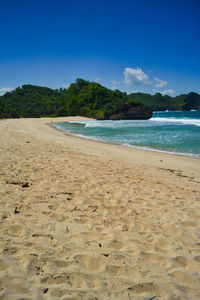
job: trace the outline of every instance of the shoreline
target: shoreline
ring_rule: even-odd
[[[50,124],[51,126],[51,121],[56,122],[80,121],[83,120],[93,120],[95,119],[77,116],[74,117],[60,117],[52,119],[53,118],[38,118],[6,119],[1,121],[4,122],[14,121],[17,125],[18,121],[28,123],[33,122],[37,129],[41,128],[45,134],[44,136],[48,141],[49,137],[48,136],[51,130],[52,139],[53,138],[57,138],[61,139],[62,143],[68,145],[68,140],[64,138],[69,136],[71,141],[75,141],[77,140],[82,141],[82,149],[85,153],[89,153],[94,154],[100,152],[100,156],[104,150],[106,155],[114,155],[118,159],[122,160],[125,162],[130,162],[131,159],[134,158],[134,163],[138,164],[141,166],[147,165],[148,167],[161,168],[168,170],[180,171],[185,173],[190,176],[197,176],[200,182],[200,162],[199,158],[181,155],[154,151],[150,151],[145,149],[139,149],[130,147],[126,147],[119,144],[115,144],[92,140],[59,130],[54,127],[47,125]],[[95,145],[101,145],[101,150],[100,148],[99,152]],[[45,128],[49,128],[50,131],[46,131]],[[53,134],[57,132],[58,135]]]
[[[139,146],[128,144],[122,144],[106,141],[96,139],[98,140],[96,140],[90,137],[85,136],[80,134],[72,133],[71,132],[61,128],[58,128],[55,124],[54,126],[54,122],[50,123],[47,124],[47,125],[57,130],[62,132],[67,135],[72,135],[70,136],[78,137],[84,139],[90,140],[96,142],[114,145],[119,146],[127,147],[133,149],[147,151],[162,153],[171,155],[175,155],[180,156],[187,157],[191,158],[200,159],[200,155],[198,154],[183,153],[179,152],[175,152],[164,150],[159,150],[155,148],[150,148],[143,146]],[[58,121],[57,123],[59,123]],[[60,123],[62,123],[61,121]]]
[[[178,172],[180,170],[187,173],[191,176],[196,175],[200,182],[200,159],[196,157],[181,155],[174,153],[168,153],[160,151],[154,151],[143,149],[139,149],[118,144],[103,142],[105,141],[96,141],[92,139],[79,136],[63,130],[56,129],[55,127],[49,126],[51,129],[51,127],[62,134],[73,138],[88,142],[92,145],[96,143],[102,145],[108,146],[108,148],[113,152],[111,153],[116,155],[117,149],[120,151],[117,156],[126,161],[130,158],[135,155],[136,160],[138,164],[141,154],[144,161],[148,166],[155,167],[162,167],[167,170],[174,170]],[[74,121],[89,120],[94,120],[89,118],[75,117],[71,117],[73,118],[69,118],[69,121]],[[57,118],[56,123],[63,122],[64,118]],[[66,118],[65,121],[68,122],[68,118]]]
[[[67,299],[135,299],[144,300],[152,298],[167,300],[175,299],[180,300],[189,299],[200,300],[200,249],[199,238],[200,218],[199,203],[200,163],[199,159],[134,149],[122,146],[102,143],[66,134],[47,125],[53,118],[44,119],[11,119],[0,122],[1,141],[0,146],[0,249],[1,253],[0,266],[0,298],[5,299],[48,299],[52,300]],[[56,121],[84,119],[80,117],[73,118],[57,118]]]

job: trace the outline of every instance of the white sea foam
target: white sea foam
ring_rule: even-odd
[[[103,121],[87,121],[71,122],[69,123],[78,124],[83,124],[85,128],[111,128],[109,129],[116,128],[126,128],[148,126],[152,126],[150,120],[120,120],[116,121],[107,120]]]
[[[200,157],[199,154],[188,153],[172,151],[168,151],[159,149],[151,148],[152,147],[142,146],[132,145],[128,143],[124,143],[119,141],[106,140],[99,137],[86,136],[81,134],[79,134],[71,133],[70,130],[67,130],[56,124],[51,124],[51,126],[68,134],[86,139],[89,139],[95,141],[112,144],[116,144],[131,148],[144,150],[156,152],[161,152],[170,154],[175,155],[173,154],[178,155],[187,156],[199,158]],[[77,122],[72,122],[75,123],[79,123]],[[83,121],[86,122],[88,121]],[[83,123],[82,121],[81,123]]]
[[[164,122],[169,124],[170,123],[174,123],[172,124],[176,123],[177,125],[179,124],[190,125],[194,125],[199,127],[200,125],[200,119],[184,118],[169,118],[171,117],[167,118],[155,117],[151,119],[149,119],[155,122],[159,122],[162,123]]]
[[[161,113],[166,114],[166,112],[169,113],[183,113],[183,111],[175,111],[168,110],[164,111],[153,111],[153,114]],[[193,111],[197,111],[195,110],[190,110]]]
[[[86,139],[97,141],[101,141],[104,142],[104,140],[102,140],[97,137],[86,136],[86,135],[74,133],[72,132],[68,129],[63,128],[63,127],[56,124],[51,124],[49,125],[57,130],[64,132],[66,134],[79,137]],[[74,122],[72,123],[76,123],[78,122]]]
[[[170,123],[174,125],[176,124],[179,125],[194,125],[199,127],[200,125],[200,119],[189,118],[185,118],[161,117],[154,117],[149,120],[130,120],[110,121],[109,120],[103,121],[89,121],[69,122],[71,123],[78,124],[82,124],[87,128],[99,127],[106,128],[115,128],[132,127],[151,126],[157,126],[159,122],[159,125],[170,125]]]
[[[188,131],[184,131],[183,136],[178,129],[177,132],[175,128],[180,126],[187,127],[189,131],[189,125],[200,126],[200,119],[183,117],[182,118],[168,117],[154,117],[149,120],[129,120],[113,121],[109,120],[103,121],[73,121],[62,125],[62,123],[52,124],[52,126],[68,134],[71,134],[83,138],[108,143],[119,144],[133,148],[146,150],[160,152],[190,156],[196,157],[200,157],[197,141],[197,133],[195,133],[196,145],[193,139],[193,148],[185,147],[185,143],[191,143],[191,134],[187,137]],[[174,125],[173,130],[167,129],[168,134],[165,134],[166,130],[165,126],[169,125]],[[141,128],[138,130],[131,130],[135,127]],[[180,145],[182,144],[184,145],[181,150]],[[161,126],[164,128],[163,135]],[[145,130],[149,127],[148,131]],[[163,148],[169,148],[167,149],[161,149]],[[153,127],[152,130],[149,128]],[[142,126],[144,130],[143,132]]]
[[[126,146],[127,147],[141,150],[145,150],[154,152],[158,152],[170,154],[175,155],[187,156],[191,157],[200,158],[200,156],[198,154],[188,153],[180,152],[170,151],[158,149],[153,148],[144,146],[141,146],[131,145],[127,143],[123,143],[122,146]]]
[[[112,128],[116,128],[116,125],[123,124],[119,122],[122,122],[120,121],[111,121],[107,120],[103,121],[75,121],[75,122],[73,121],[68,123],[81,124],[85,125],[85,128],[94,127],[101,127]]]

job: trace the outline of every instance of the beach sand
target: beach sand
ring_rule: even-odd
[[[68,135],[54,129],[47,125],[52,119],[42,119],[21,119],[0,121],[0,250],[0,299],[63,299],[139,299],[147,300],[155,296],[154,300],[163,300],[200,299],[200,216],[199,209],[200,159],[132,149],[125,147],[100,143]],[[52,121],[59,121],[84,119],[82,118],[54,118]]]

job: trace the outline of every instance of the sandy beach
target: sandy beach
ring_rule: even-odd
[[[14,119],[0,121],[0,249],[0,300],[23,299],[54,299],[87,299],[180,300],[184,299],[193,300],[200,300],[200,213],[199,209],[200,193],[200,159],[132,149],[126,147],[100,143],[65,134],[47,125],[51,122],[84,119],[81,117],[68,118]]]

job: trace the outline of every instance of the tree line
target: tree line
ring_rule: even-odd
[[[147,107],[152,110],[183,110],[200,109],[200,94],[192,93],[181,95],[174,98],[167,96],[163,96],[159,93],[152,95],[141,93],[128,94],[119,90],[110,90],[97,83],[88,81],[81,79],[77,79],[76,82],[71,84],[67,90],[62,88],[53,90],[47,87],[36,86],[30,84],[19,87],[12,91],[0,96],[0,118],[18,118],[22,117],[26,118],[33,117],[43,117],[48,116],[52,117],[65,116],[72,116],[77,115],[102,119],[108,118],[111,115],[115,115],[142,105]]]

